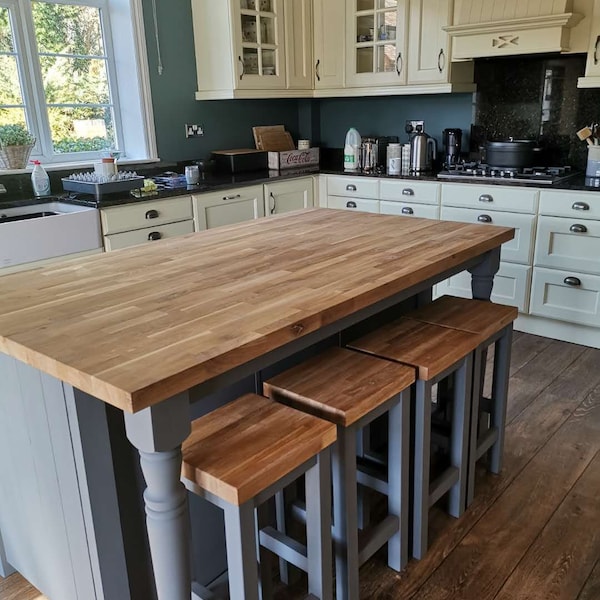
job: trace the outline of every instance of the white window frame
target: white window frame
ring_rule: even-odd
[[[104,13],[102,17],[111,90],[118,144],[121,155],[120,162],[141,162],[158,160],[151,97],[149,72],[141,0],[45,0],[60,4],[77,4],[100,8]],[[37,141],[31,157],[41,160],[45,165],[88,164],[103,153],[96,152],[53,154],[52,141],[45,132],[49,131],[48,120],[34,32],[30,0],[0,0],[0,6],[9,8],[13,16],[14,32],[14,43],[18,56],[18,65],[22,83],[27,122]]]

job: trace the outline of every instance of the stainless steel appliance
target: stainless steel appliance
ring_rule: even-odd
[[[569,166],[555,167],[541,167],[503,168],[491,166],[483,163],[472,162],[449,166],[438,174],[438,178],[454,180],[465,180],[492,181],[511,184],[533,183],[543,185],[552,185],[576,175]]]
[[[413,134],[410,140],[410,171],[414,173],[420,173],[427,172],[432,170],[433,164],[437,151],[437,146],[436,141],[419,128],[417,128],[417,132]]]
[[[361,158],[360,165],[363,172],[375,172],[378,166],[379,157],[378,144],[375,138],[364,137],[366,138],[362,138],[361,149]]]
[[[443,140],[445,151],[444,165],[447,166],[454,165],[460,162],[460,157],[462,137],[462,130],[459,128],[447,128],[442,131]]]

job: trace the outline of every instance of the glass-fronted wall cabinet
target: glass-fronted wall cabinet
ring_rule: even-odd
[[[406,32],[408,20],[408,0],[347,0],[346,25],[347,32],[346,57],[346,84],[352,86],[392,85],[405,84],[407,80],[407,37]]]

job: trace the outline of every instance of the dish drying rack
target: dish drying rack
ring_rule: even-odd
[[[70,175],[62,180],[64,190],[94,195],[96,200],[100,200],[104,195],[123,192],[129,192],[130,190],[143,187],[144,183],[144,177],[139,175],[134,171],[119,171],[114,175],[108,176],[104,175],[100,175],[94,172],[75,173]]]

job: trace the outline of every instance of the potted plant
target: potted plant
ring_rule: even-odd
[[[27,129],[24,125],[18,124],[11,124],[7,125],[0,125],[0,168],[9,169],[22,169],[27,166],[32,149],[35,143],[35,138]]]

